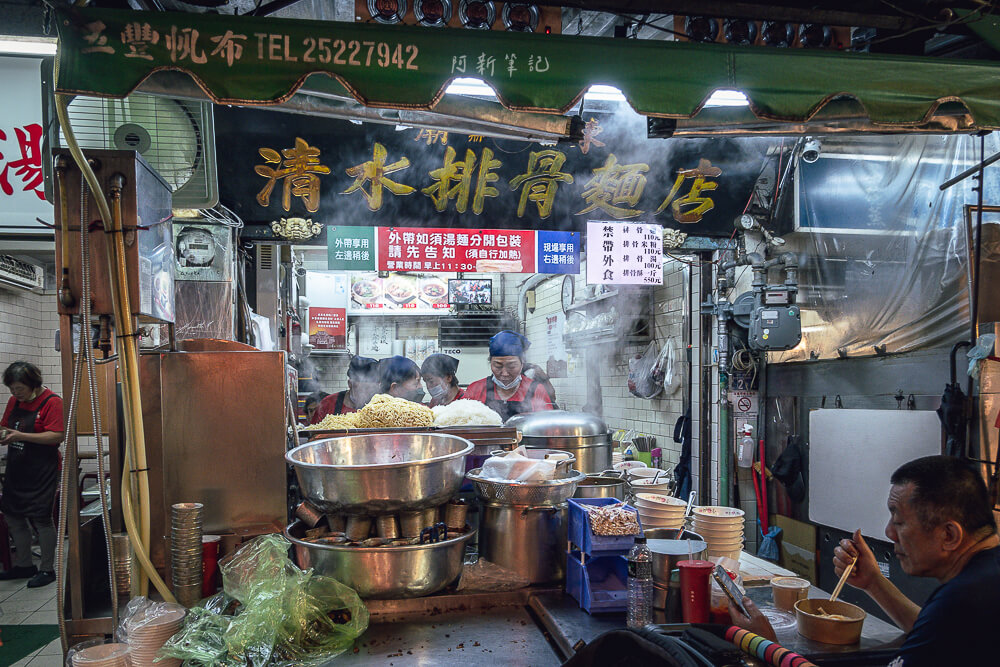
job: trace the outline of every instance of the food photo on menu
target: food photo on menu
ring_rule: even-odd
[[[420,299],[430,306],[436,308],[447,307],[448,303],[447,295],[448,297],[447,287],[444,281],[437,277],[426,277],[421,280],[420,293]]]
[[[383,294],[381,279],[362,275],[356,275],[351,277],[351,300],[363,308],[368,308],[373,307],[381,302]]]

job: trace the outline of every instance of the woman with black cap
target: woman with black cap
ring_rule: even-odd
[[[380,374],[380,393],[407,400],[417,403],[421,403],[425,393],[420,384],[421,377],[420,370],[416,363],[405,357],[397,355],[382,360],[379,364]]]
[[[311,425],[318,423],[329,414],[337,415],[351,413],[361,409],[377,393],[379,379],[378,368],[379,362],[371,358],[359,356],[354,356],[350,361],[347,373],[348,379],[348,389],[325,397],[320,402],[310,420]]]
[[[431,397],[430,407],[434,407],[449,404],[456,400],[464,398],[464,391],[460,388],[456,375],[459,361],[453,357],[445,354],[436,353],[428,356],[424,361],[421,367],[421,375]]]
[[[489,348],[492,375],[469,385],[465,393],[465,398],[482,402],[499,414],[504,421],[517,414],[553,409],[549,396],[543,384],[536,380],[531,380],[524,375],[525,352],[531,344],[523,335],[509,331],[501,331],[491,338]]]

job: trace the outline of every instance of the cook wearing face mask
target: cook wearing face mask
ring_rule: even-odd
[[[456,400],[464,398],[465,393],[459,386],[459,382],[456,376],[459,361],[453,357],[445,354],[432,354],[426,358],[421,366],[421,375],[431,397],[430,407],[449,404]]]
[[[530,379],[524,375],[525,353],[531,344],[523,335],[510,331],[501,331],[490,339],[490,365],[492,374],[488,377],[470,384],[464,395],[466,399],[478,400],[500,414],[505,422],[509,417],[522,413],[553,409],[552,403],[542,383]]]
[[[380,364],[380,383],[379,392],[385,394],[417,403],[421,403],[425,394],[420,382],[421,378],[420,369],[415,362],[405,357],[397,355],[383,360]]]
[[[322,399],[310,418],[310,424],[319,423],[325,417],[330,414],[336,415],[356,412],[366,405],[371,398],[379,389],[378,361],[369,357],[355,356],[350,361],[347,373],[348,379],[348,389],[326,396]]]

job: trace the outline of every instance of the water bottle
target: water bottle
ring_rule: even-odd
[[[646,537],[637,537],[634,545],[627,556],[628,584],[627,628],[641,628],[652,623],[652,599],[653,591],[652,568],[652,555],[646,544]]]

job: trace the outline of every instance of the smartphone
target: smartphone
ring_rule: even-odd
[[[720,565],[716,565],[713,576],[732,604],[745,616],[749,618],[749,614],[742,602],[742,594],[734,582],[724,568]]]

